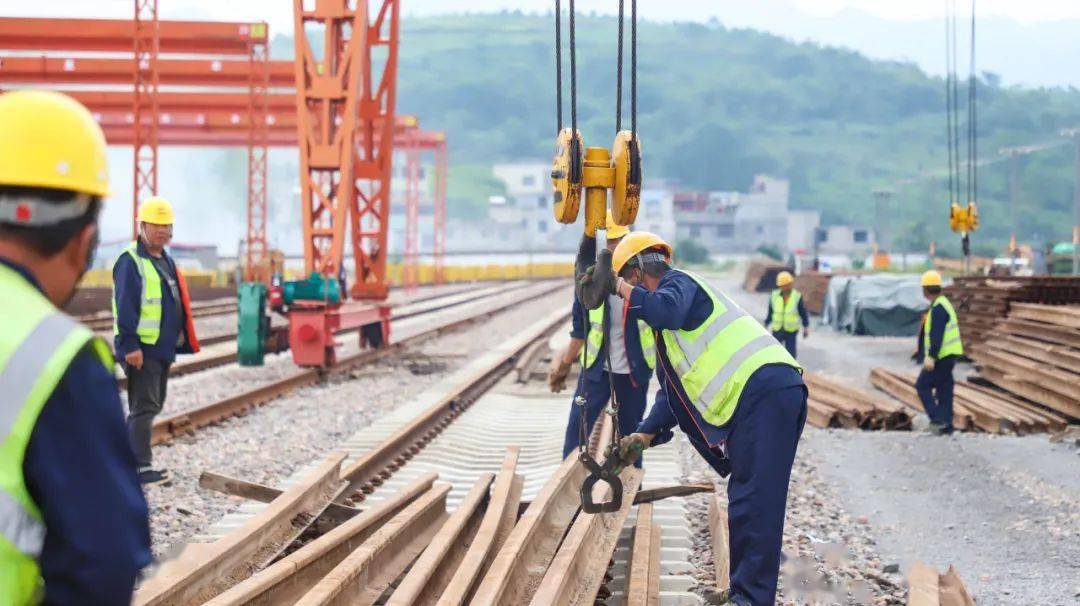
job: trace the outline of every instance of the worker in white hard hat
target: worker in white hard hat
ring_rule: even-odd
[[[109,189],[105,136],[87,109],[70,97],[56,92],[23,90],[0,94],[0,299],[4,300],[0,320],[0,603],[7,605],[54,604],[129,604],[137,575],[151,560],[147,504],[139,485],[113,369],[115,364],[107,343],[61,309],[70,301],[80,280],[92,262],[97,245],[99,212]]]
[[[197,353],[199,347],[193,324],[188,290],[184,278],[166,249],[172,238],[174,218],[172,206],[165,198],[155,196],[142,201],[137,212],[139,237],[123,249],[113,266],[113,305],[115,349],[127,377],[128,407],[128,424],[141,483],[150,485],[168,482],[168,471],[152,466],[151,438],[153,419],[162,411],[166,399],[169,370],[178,353]]]
[[[924,296],[931,304],[925,316],[918,341],[918,355],[922,360],[922,369],[916,382],[916,389],[925,411],[930,420],[929,430],[937,435],[950,434],[954,431],[953,418],[953,402],[954,380],[953,373],[956,361],[964,353],[956,311],[949,300],[942,292],[942,275],[931,269],[921,276],[921,285]]]
[[[801,326],[804,339],[809,336],[809,316],[801,292],[794,288],[794,277],[789,271],[780,271],[776,279],[776,287],[771,294],[765,324],[777,340],[784,345],[792,357],[797,357],[797,339]]]
[[[563,458],[579,447],[582,430],[582,412],[585,418],[584,432],[587,436],[600,414],[613,395],[619,403],[618,414],[621,434],[627,435],[635,430],[642,419],[646,408],[648,388],[655,365],[655,347],[652,331],[629,310],[628,303],[612,293],[605,303],[592,310],[586,310],[576,296],[573,303],[571,339],[568,346],[554,355],[549,376],[549,385],[554,394],[562,391],[573,362],[577,360],[581,365],[581,371],[570,409],[564,441]],[[606,247],[613,251],[630,229],[615,223],[612,213],[607,211]],[[605,339],[605,322],[610,333],[610,339]]]

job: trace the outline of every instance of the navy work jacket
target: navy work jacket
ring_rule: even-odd
[[[630,370],[631,383],[635,386],[644,386],[649,383],[653,371],[645,361],[641,345],[638,321],[640,317],[628,303],[624,302],[623,313],[621,314],[623,325],[624,345]],[[572,323],[571,338],[586,340],[587,335],[588,319],[586,310],[575,297],[572,309]],[[607,353],[607,344],[605,340],[593,365],[585,371],[585,377],[592,381],[602,381]],[[605,314],[608,314],[607,305],[605,305]]]
[[[162,315],[160,335],[156,343],[151,345],[140,342],[136,332],[139,321],[142,289],[142,279],[133,259],[125,253],[115,262],[113,269],[114,293],[119,334],[114,337],[114,346],[117,358],[122,361],[126,354],[141,348],[145,356],[170,364],[174,361],[177,353],[192,353],[192,335],[186,333],[184,317],[176,309],[183,304],[174,298],[165,276],[162,276]],[[150,257],[140,237],[137,244],[137,254],[150,261]],[[177,267],[166,251],[163,256],[173,274],[172,279],[176,279]],[[184,346],[177,348],[178,338],[183,329],[185,333]]]
[[[151,562],[148,508],[138,478],[115,377],[106,370],[95,352],[88,347],[76,355],[40,413],[30,437],[22,468],[29,493],[41,510],[47,530],[43,550],[38,562],[45,586],[44,604],[129,604],[138,572]],[[26,268],[0,257],[0,262],[15,270],[40,290],[40,284]]]

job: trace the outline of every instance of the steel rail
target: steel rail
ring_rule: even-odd
[[[283,493],[270,506],[220,541],[188,550],[181,557],[160,569],[156,575],[141,586],[134,595],[133,605],[144,606],[202,604],[269,563],[297,537],[303,528],[296,521],[306,519],[314,520],[330,503],[340,484],[339,469],[345,453],[335,453],[330,455],[298,484]]]
[[[547,294],[563,287],[562,282],[534,290],[530,289],[507,301],[492,308],[485,308],[475,315],[435,325],[420,333],[378,349],[366,350],[340,360],[328,370],[309,369],[236,395],[202,406],[175,413],[157,420],[152,427],[151,443],[157,445],[244,412],[278,398],[298,388],[319,383],[329,374],[340,373],[393,355],[404,349],[473,323],[483,320],[497,313]],[[371,482],[375,475],[366,474],[363,467],[357,469],[355,462],[350,468],[351,472],[346,476],[352,487]]]

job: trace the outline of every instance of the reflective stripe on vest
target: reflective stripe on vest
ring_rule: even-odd
[[[769,330],[773,332],[783,331],[788,332],[797,332],[801,326],[801,318],[798,312],[798,306],[802,294],[793,289],[785,303],[781,290],[777,289],[772,292],[771,299],[771,314]]]
[[[140,300],[139,318],[136,330],[140,342],[151,345],[156,344],[160,336],[160,332],[162,312],[162,280],[152,261],[139,255],[137,251],[137,242],[132,242],[123,250],[118,258],[117,262],[125,255],[129,255],[133,259],[142,284],[142,290]],[[114,335],[119,335],[115,289],[114,285],[112,304],[112,310],[114,318]]]
[[[103,362],[111,369],[113,362],[106,345],[88,329],[58,310],[24,277],[8,267],[0,265],[0,295],[6,302],[5,314],[0,315],[0,391],[4,396],[0,401],[0,577],[4,582],[3,597],[17,604],[33,603],[42,585],[36,559],[42,551],[46,530],[38,506],[30,495],[23,472],[23,462],[38,416],[73,359],[88,343],[92,343]]]
[[[923,342],[925,355],[929,355],[930,349],[930,338],[933,309],[937,306],[943,307],[948,314],[948,318],[943,335],[941,347],[938,352],[937,360],[948,356],[958,356],[964,353],[956,312],[947,297],[940,295],[933,303],[927,312],[923,329]]]
[[[643,356],[647,366],[651,369],[655,369],[656,365],[656,346],[653,331],[643,320],[638,320],[638,333]]]
[[[763,326],[726,296],[690,272],[682,272],[694,280],[711,299],[713,306],[712,314],[695,330],[662,331],[668,358],[676,372],[684,390],[701,416],[708,422],[717,426],[725,425],[734,414],[741,393],[749,377],[763,365],[777,363],[789,365],[801,371],[801,367]]]

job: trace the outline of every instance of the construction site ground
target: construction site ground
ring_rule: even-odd
[[[919,560],[943,570],[953,564],[980,605],[1009,604],[1075,605],[1080,596],[1080,450],[1067,443],[1052,443],[1045,434],[1016,437],[957,433],[950,437],[934,437],[921,431],[928,421],[920,415],[912,432],[873,432],[807,427],[798,453],[802,464],[812,466],[844,510],[857,524],[863,519],[882,563],[899,565],[902,573]],[[851,336],[812,323],[810,338],[799,341],[799,360],[808,370],[847,378],[869,388],[868,371],[877,365],[913,373],[916,367],[910,359],[916,339]],[[717,281],[744,309],[764,317],[768,294],[743,292],[738,276],[717,276]],[[957,378],[971,371],[969,365],[960,365]],[[799,518],[799,511],[791,511],[788,519]]]
[[[917,418],[915,432],[806,428],[793,474],[785,539],[785,575],[800,575],[811,583],[782,580],[778,603],[907,603],[904,579],[911,564],[921,560],[942,570],[954,564],[979,604],[1075,604],[1080,595],[1080,474],[1076,473],[1079,450],[1066,443],[1052,443],[1044,433],[1019,438],[973,434],[933,437],[921,431],[927,419]],[[497,314],[483,324],[449,333],[415,350],[398,355],[323,387],[303,390],[241,417],[213,427],[204,435],[155,448],[157,460],[174,471],[173,486],[149,488],[156,553],[168,557],[186,540],[211,538],[243,501],[197,488],[201,471],[213,470],[274,485],[292,477],[381,416],[409,406],[416,393],[512,335],[523,324],[561,306],[570,307],[567,288]],[[809,371],[842,377],[869,389],[868,372],[877,365],[913,373],[913,338],[879,338],[844,335],[814,324],[809,339],[799,341],[800,360]],[[665,528],[665,574],[660,585],[667,605],[713,600],[714,575],[707,510],[709,494],[685,498],[685,528]],[[646,488],[676,481],[715,480],[722,495],[724,484],[681,439],[676,444],[646,455],[646,461],[664,462],[646,476]],[[238,382],[238,368],[225,368],[199,375],[197,390],[191,378],[170,386],[170,407],[183,407],[193,391],[221,389]],[[736,274],[713,276],[715,282],[752,314],[763,316],[768,295],[744,292]],[[562,432],[557,422],[540,432],[550,442],[550,467],[555,465]],[[556,399],[569,405],[569,392],[553,398],[534,383],[532,398],[550,397],[558,418],[563,410]],[[807,594],[815,579],[823,583],[820,594]],[[671,564],[675,558],[690,566]]]

